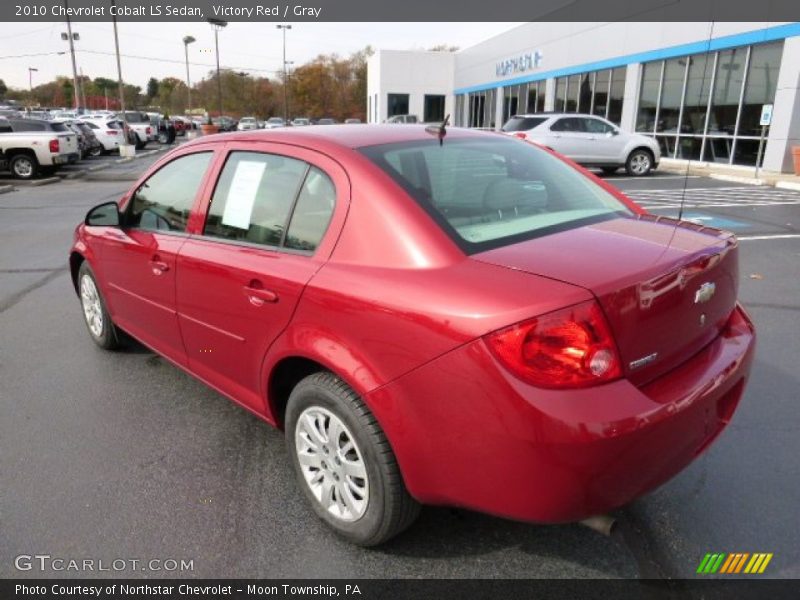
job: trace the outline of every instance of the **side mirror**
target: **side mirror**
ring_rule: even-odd
[[[89,210],[85,219],[85,225],[90,226],[120,227],[121,223],[121,217],[117,202],[111,201],[96,206]]]

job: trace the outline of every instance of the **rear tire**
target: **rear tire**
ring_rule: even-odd
[[[391,447],[376,420],[356,392],[340,379],[329,372],[318,372],[304,378],[291,393],[286,410],[285,431],[288,452],[297,476],[298,483],[317,516],[341,536],[360,546],[373,546],[384,542],[407,528],[418,516],[420,506],[408,493]]]
[[[85,260],[79,268],[78,277],[78,290],[85,321],[90,335],[94,342],[103,349],[110,350],[116,349],[120,346],[118,332],[110,317],[95,277],[88,264]]]
[[[95,158],[101,156],[104,152],[104,148],[102,145],[98,145],[91,148],[89,152],[89,156]]]
[[[25,153],[13,155],[9,161],[9,168],[15,178],[23,180],[28,180],[32,179],[37,175],[39,168],[39,164],[35,157]]]
[[[639,148],[632,151],[628,157],[625,167],[628,175],[637,177],[649,174],[653,167],[654,158],[652,154],[648,149]]]

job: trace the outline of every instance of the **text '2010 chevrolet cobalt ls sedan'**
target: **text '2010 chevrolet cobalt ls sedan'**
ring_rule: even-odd
[[[149,169],[121,200],[94,207],[76,230],[69,264],[91,338],[103,348],[114,348],[124,331],[242,406],[283,430],[299,484],[317,515],[349,540],[366,546],[380,543],[410,525],[422,503],[465,507],[510,518],[542,523],[578,520],[619,507],[668,480],[705,450],[731,419],[748,377],[755,345],[754,327],[737,300],[737,241],[731,233],[647,214],[609,185],[545,149],[508,136],[456,129],[356,125],[263,131],[200,138],[170,152]]]

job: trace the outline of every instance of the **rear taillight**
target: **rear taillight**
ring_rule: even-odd
[[[620,359],[609,327],[598,305],[593,300],[528,320],[486,336],[487,344],[498,360],[516,376],[539,387],[552,388],[572,388],[585,387],[611,381],[620,377],[622,372]]]
[[[57,153],[60,151],[60,147],[59,140],[57,139],[53,139],[49,141],[49,151],[53,153]]]
[[[152,129],[149,127],[147,127],[146,130],[146,134],[149,135],[152,133]]]
[[[513,135],[513,136],[523,140],[527,139],[527,135],[523,132],[515,132]]]
[[[107,130],[106,133],[108,135],[117,135],[119,132],[116,130]]]

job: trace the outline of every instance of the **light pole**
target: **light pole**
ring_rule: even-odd
[[[66,17],[67,28],[68,30],[66,34],[62,32],[61,36],[62,40],[68,40],[70,50],[73,75],[74,97],[74,102],[76,111],[78,110],[80,102],[80,96],[78,84],[77,68],[76,63],[74,44],[73,42],[80,39],[78,33],[73,34],[69,17],[68,6],[67,0],[63,0]]]
[[[115,44],[115,48],[118,76],[118,91],[123,124],[123,131],[124,143],[126,147],[129,142],[128,136],[129,134],[129,128],[125,110],[125,106],[123,84],[119,46],[116,14],[116,10],[112,10],[112,18]],[[111,0],[112,7],[116,6],[115,0]]]
[[[222,90],[220,72],[219,54],[218,35],[220,30],[227,26],[227,21],[216,19],[208,19],[209,22],[214,30],[215,39],[216,61],[217,84],[218,90],[218,97],[219,117],[221,117],[223,112],[222,97]]]
[[[288,86],[287,77],[286,45],[286,30],[291,29],[292,25],[282,25],[278,24],[275,28],[282,30],[283,36],[283,76],[284,98],[284,122],[288,122],[288,105],[287,84]]]
[[[28,67],[29,75],[29,85],[31,94],[33,92],[32,79],[32,73],[34,72],[38,72],[38,68]]]
[[[294,63],[294,61],[284,61],[284,113],[285,111],[284,119],[288,124],[288,90],[291,67]]]
[[[190,76],[188,56],[188,45],[195,42],[197,40],[193,37],[188,35],[183,38],[183,42],[185,46],[186,71],[187,81],[187,115],[190,108],[191,110],[191,89]]]

